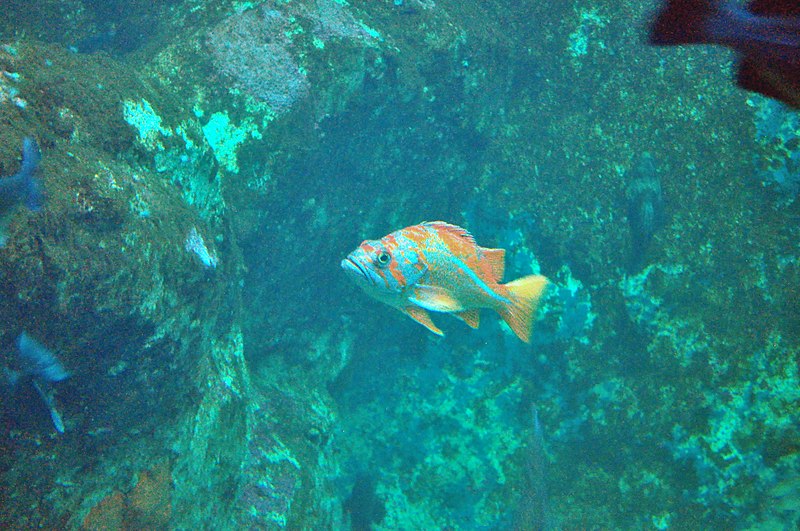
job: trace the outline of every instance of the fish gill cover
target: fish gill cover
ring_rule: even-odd
[[[0,19],[0,191],[24,166],[24,138],[35,139],[41,153],[35,174],[47,196],[38,213],[16,200],[2,212],[6,242],[0,254],[0,442],[0,526],[4,528],[134,529],[235,528],[280,529],[505,529],[517,524],[543,528],[796,528],[800,519],[799,235],[797,189],[797,113],[735,86],[727,72],[732,56],[706,47],[651,48],[644,43],[654,6],[632,1],[578,0],[569,3],[441,0],[273,0],[250,2],[224,0],[11,2]],[[468,230],[483,247],[506,249],[504,281],[535,273],[551,279],[527,345],[487,312],[476,331],[455,319],[434,318],[446,337],[434,336],[390,307],[376,306],[351,285],[338,262],[363,241],[422,221],[443,220]],[[753,2],[758,17],[779,3]],[[18,340],[24,333],[27,355],[21,360]]]

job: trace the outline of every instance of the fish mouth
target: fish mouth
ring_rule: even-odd
[[[374,284],[374,281],[363,266],[349,256],[343,260],[342,259],[341,266],[342,268],[349,273],[357,277],[363,277],[369,281]]]

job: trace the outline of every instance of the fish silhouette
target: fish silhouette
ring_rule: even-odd
[[[639,157],[637,164],[625,174],[629,182],[626,192],[627,204],[627,214],[631,235],[631,248],[628,263],[628,272],[633,273],[638,272],[643,266],[650,243],[655,232],[664,224],[664,204],[661,185],[659,179],[655,161],[649,152],[643,152]]]
[[[668,0],[655,18],[650,31],[650,43],[657,45],[709,44],[723,45],[737,51],[739,56],[736,79],[737,85],[746,90],[757,92],[800,109],[800,3],[796,0],[754,0],[741,7],[730,1],[716,0]]]

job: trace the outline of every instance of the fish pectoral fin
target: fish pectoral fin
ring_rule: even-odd
[[[451,293],[443,288],[427,285],[415,285],[413,296],[408,300],[412,303],[431,311],[452,313],[461,311],[464,309],[462,304],[453,297]]]
[[[477,307],[472,309],[466,310],[452,314],[457,317],[463,321],[469,326],[474,329],[476,329],[479,327],[480,315],[480,311]]]
[[[401,310],[414,320],[424,326],[432,332],[440,336],[444,336],[444,334],[432,321],[430,316],[426,310],[422,308],[414,306],[407,306]]]

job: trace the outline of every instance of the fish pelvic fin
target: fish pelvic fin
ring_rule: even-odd
[[[444,336],[444,333],[433,323],[429,314],[425,309],[415,306],[407,306],[401,310],[414,320],[422,325],[435,334],[440,336]]]
[[[477,329],[479,327],[480,317],[480,311],[477,307],[473,309],[466,310],[459,312],[453,313],[453,315],[460,319],[473,329]]]
[[[548,283],[548,279],[540,275],[531,275],[515,280],[504,285],[508,291],[510,302],[497,311],[512,330],[522,341],[529,343],[535,313],[540,299]]]

